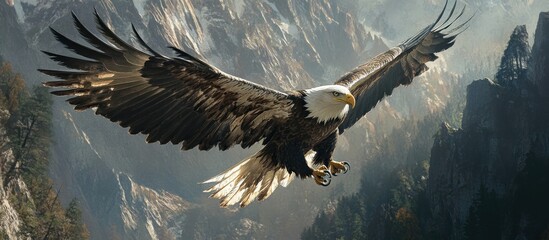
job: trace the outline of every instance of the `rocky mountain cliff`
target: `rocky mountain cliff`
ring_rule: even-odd
[[[9,140],[4,125],[9,118],[10,114],[7,109],[1,109],[0,112],[0,165],[0,177],[3,181],[0,181],[0,237],[2,238],[6,237],[10,239],[16,239],[21,228],[21,220],[13,201],[9,200],[15,195],[20,194],[29,196],[30,194],[24,181],[20,178],[13,179],[9,181],[4,181],[6,178],[6,174],[9,169],[15,162],[15,158],[12,150],[9,145]]]
[[[543,94],[549,92],[549,84],[547,80],[549,77],[549,69],[546,67],[548,62],[547,58],[549,51],[549,30],[544,26],[549,26],[549,15],[541,13],[539,19],[538,24],[535,32],[536,40],[533,45],[532,50],[533,54],[529,63],[529,78],[538,88],[539,95],[547,97],[547,94]]]
[[[549,127],[547,123],[548,110],[543,102],[544,88],[549,78],[539,66],[547,66],[547,59],[539,57],[548,46],[548,36],[542,34],[549,29],[548,17],[549,13],[541,13],[531,58],[524,46],[529,47],[525,26],[518,26],[512,36],[505,54],[502,59],[496,82],[486,79],[475,81],[467,88],[467,100],[461,129],[452,129],[444,125],[437,137],[432,150],[428,189],[435,229],[445,236],[450,236],[458,240],[463,233],[463,227],[470,214],[470,207],[481,186],[503,198],[510,198],[510,193],[516,183],[516,176],[525,168],[525,160],[533,151],[539,159],[549,159],[549,149],[545,143],[549,142]],[[527,68],[535,79],[529,78],[520,72]],[[526,58],[516,57],[522,51]],[[514,64],[504,65],[508,60]]]

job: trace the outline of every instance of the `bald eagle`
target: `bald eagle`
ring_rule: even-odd
[[[71,96],[67,101],[77,110],[90,109],[129,130],[131,134],[141,133],[147,135],[147,142],[181,144],[183,150],[195,148],[206,150],[216,146],[223,151],[235,145],[247,148],[260,141],[264,146],[261,150],[222,173],[206,181],[214,185],[207,190],[213,198],[219,198],[221,206],[238,204],[243,208],[255,199],[262,200],[270,196],[278,186],[287,186],[295,176],[303,179],[311,177],[317,184],[327,186],[332,176],[349,170],[349,163],[333,161],[332,156],[338,135],[354,124],[397,86],[410,84],[413,78],[427,70],[425,63],[438,59],[435,54],[451,47],[456,36],[463,30],[470,19],[455,27],[449,28],[463,15],[465,8],[455,17],[456,3],[446,15],[447,3],[435,22],[401,44],[377,56],[343,76],[332,85],[285,92],[276,90],[227,74],[202,60],[174,47],[177,57],[168,57],[160,54],[147,45],[133,27],[134,34],[142,49],[134,47],[117,36],[95,12],[97,26],[104,39],[92,34],[73,13],[74,24],[82,38],[93,47],[88,47],[70,39],[52,28],[52,33],[58,41],[81,57],[73,57],[42,51],[61,65],[77,71],[38,69],[44,73],[62,80],[43,83],[48,87],[60,87],[65,89],[53,91],[54,95]],[[307,163],[307,158],[312,159],[312,163]]]

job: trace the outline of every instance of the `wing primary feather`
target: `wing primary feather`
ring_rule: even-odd
[[[201,64],[202,65],[210,67],[210,65],[203,61],[193,56],[178,48],[173,46],[171,46],[167,47],[173,50],[181,57],[186,60],[190,60]]]
[[[72,86],[75,84],[77,85],[81,85],[80,82],[81,81],[68,81],[65,80],[61,81],[51,81],[42,83],[44,86],[49,87],[58,87],[73,88],[77,88]]]
[[[430,49],[432,53],[437,53],[445,50],[449,48],[454,45],[455,41],[456,40],[452,40],[446,43],[443,43],[436,45],[431,46],[429,49]]]
[[[449,23],[446,25],[442,24],[442,25],[434,31],[439,32],[440,32],[446,29],[452,25],[459,19],[461,18],[461,17],[465,12],[466,6],[464,6],[461,10],[459,14]]]
[[[476,11],[471,17],[461,24],[450,30],[445,34],[453,34],[454,32],[459,31],[458,33],[453,35],[460,35],[458,34],[464,31],[460,31],[459,30],[465,26],[465,31],[469,26],[468,23],[475,17],[476,13]]]
[[[444,22],[440,24],[442,26],[446,24],[451,18],[456,8],[458,0],[454,0],[454,3],[451,10],[446,19]],[[445,9],[442,11],[444,12],[447,10]]]
[[[72,17],[75,25],[78,31],[84,39],[95,47],[104,52],[115,53],[115,52],[121,50],[119,49],[115,49],[115,46],[112,45],[100,39],[88,30],[82,23],[78,18],[74,12],[71,12]]]
[[[455,37],[459,35],[465,31],[471,26],[469,25],[468,25],[464,27],[457,32],[454,33],[454,32],[451,33],[453,34],[449,36]]]
[[[47,55],[53,60],[57,62],[61,65],[70,68],[75,69],[92,72],[97,72],[105,70],[103,66],[100,62],[82,59],[78,58],[70,57],[54,53],[46,51],[42,51],[43,53]]]
[[[50,27],[50,31],[54,34],[55,38],[69,49],[74,52],[82,56],[87,58],[97,60],[110,58],[106,54],[82,45],[68,38],[54,29],[54,28]]]
[[[447,8],[448,2],[450,0],[446,0],[445,3],[445,4],[442,11],[441,12],[438,16],[436,20],[434,21],[433,26],[437,24],[443,16]]]
[[[116,35],[101,18],[98,13],[96,8],[94,11],[95,18],[99,31],[113,44],[122,49],[124,49],[132,51],[136,53],[146,55],[146,54],[138,49],[137,49],[126,42]]]
[[[423,39],[430,33],[432,28],[433,28],[434,24],[432,24],[427,27],[423,29],[420,33],[415,36],[410,38],[400,45],[404,47],[402,48],[405,50],[417,44],[418,44],[419,41]]]
[[[56,70],[42,69],[38,69],[38,71],[51,76],[67,80],[77,79],[81,79],[83,77],[92,77],[97,75],[98,74],[86,72],[78,72],[68,71]]]
[[[152,54],[157,57],[163,58],[167,58],[161,54],[160,54],[154,50],[145,42],[136,29],[134,25],[135,24],[131,24],[132,30],[137,39],[141,46],[145,48]]]
[[[138,55],[134,54],[127,54],[123,53],[128,49],[126,48],[119,49],[110,42],[107,42],[101,39],[91,32],[81,22],[73,12],[72,13],[73,20],[77,29],[80,34],[88,43],[110,56],[115,63],[119,65],[128,65],[128,63],[132,65],[137,66],[141,65],[143,58]]]
[[[76,95],[77,96],[89,93],[89,90],[87,89],[70,89],[68,90],[62,90],[52,91],[51,93],[58,96],[72,95]]]

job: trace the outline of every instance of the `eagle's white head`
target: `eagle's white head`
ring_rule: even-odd
[[[328,85],[326,86],[322,86],[305,90],[304,93],[305,106],[309,112],[308,118],[317,118],[318,123],[325,123],[330,120],[343,118],[349,110],[349,105],[354,108],[355,102],[355,98],[346,87],[338,85]]]

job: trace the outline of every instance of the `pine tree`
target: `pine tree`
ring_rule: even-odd
[[[65,213],[65,215],[69,222],[68,231],[68,239],[74,239],[76,240],[81,239],[85,239],[89,238],[89,234],[85,226],[82,222],[82,214],[77,200],[73,199],[70,203]]]
[[[531,55],[528,39],[528,33],[525,25],[520,25],[515,28],[511,36],[506,49],[505,49],[496,77],[496,81],[503,86],[517,86],[519,79],[526,79],[528,61]]]
[[[26,90],[25,83],[21,75],[13,71],[11,64],[4,62],[0,62],[0,91],[4,96],[7,102],[7,110],[11,112],[16,112],[19,107],[20,101],[24,96],[28,95]]]
[[[364,229],[364,224],[360,215],[355,213],[353,223],[353,227],[351,230],[351,239],[366,239],[366,235]]]

